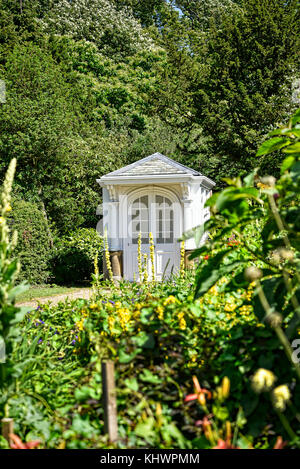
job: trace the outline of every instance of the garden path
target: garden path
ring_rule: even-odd
[[[61,301],[66,300],[64,299],[69,298],[70,300],[79,299],[77,298],[89,299],[92,293],[92,289],[90,288],[83,288],[81,289],[76,291],[63,294],[59,294],[51,296],[38,298],[35,298],[29,301],[17,303],[17,306],[25,306],[34,307],[38,306],[38,304],[48,303],[50,301],[53,305],[57,304]]]

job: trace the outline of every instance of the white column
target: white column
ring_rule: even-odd
[[[107,232],[107,237],[108,235],[109,226],[108,228],[109,219],[109,211],[108,207],[109,201],[109,196],[108,191],[104,186],[102,189],[102,205],[103,217],[100,221],[97,226],[97,230],[103,237],[105,233],[105,229]]]
[[[182,195],[183,217],[183,233],[190,231],[195,225],[193,218],[193,193],[191,184],[189,182],[181,183]],[[187,250],[195,248],[195,243],[193,238],[192,238],[185,241],[185,249]]]
[[[189,231],[190,230],[194,227],[193,218],[193,213],[192,200],[183,200],[183,231],[184,233]],[[185,249],[189,250],[190,249],[194,249],[195,247],[195,243],[193,238],[191,238],[185,241]]]
[[[109,246],[109,250],[111,251],[115,251],[120,249],[119,242],[119,202],[117,201],[111,201],[108,203],[109,209],[109,215],[108,230]]]

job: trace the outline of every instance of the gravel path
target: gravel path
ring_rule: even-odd
[[[92,293],[92,289],[90,288],[83,288],[81,289],[73,292],[46,297],[36,298],[34,300],[18,303],[17,304],[18,306],[22,306],[37,307],[39,303],[40,304],[46,303],[50,301],[54,305],[67,298],[71,300],[79,298],[88,299],[89,299]]]

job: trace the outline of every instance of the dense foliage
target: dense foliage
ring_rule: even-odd
[[[296,85],[299,66],[299,13],[296,0],[169,1],[103,0],[48,0],[27,2],[0,0],[0,78],[5,81],[6,95],[0,104],[0,172],[4,181],[0,204],[0,417],[14,417],[15,431],[28,445],[37,438],[41,448],[262,448],[300,448],[299,420],[299,300],[299,111],[286,126],[281,126],[299,100]],[[208,242],[192,254],[199,262],[195,270],[159,283],[102,282],[100,271],[102,240],[95,232],[96,208],[100,202],[97,177],[158,150],[218,181],[218,192],[207,201],[213,217],[194,233],[198,240],[206,229],[210,234]],[[21,276],[34,283],[57,278],[62,282],[93,281],[93,299],[62,302],[55,306],[44,305],[28,312],[14,304],[24,285],[14,286],[20,271],[19,257],[23,263]],[[115,445],[108,441],[103,422],[101,361],[110,358],[116,363],[119,438]],[[11,191],[16,159],[18,163],[12,198]],[[8,447],[7,441],[0,437],[0,446]],[[13,229],[19,230],[19,242]]]
[[[0,106],[0,171],[2,176],[12,157],[18,158],[17,188],[25,200],[39,200],[54,229],[63,234],[68,233],[71,226],[95,227],[97,220],[95,211],[101,197],[95,179],[110,171],[156,151],[166,154],[205,173],[220,184],[223,173],[232,174],[256,166],[255,149],[275,123],[284,121],[293,106],[292,93],[297,101],[297,92],[291,90],[298,71],[298,27],[296,3],[266,0],[259,2],[254,0],[197,2],[192,0],[172,2],[157,0],[141,4],[135,1],[77,0],[71,3],[62,0],[23,2],[0,0],[0,74],[6,85],[6,101]],[[277,171],[279,159],[274,157],[272,171]],[[261,160],[263,168],[270,164],[269,158]]]
[[[92,300],[67,301],[56,306],[42,305],[27,313],[22,323],[23,340],[12,341],[9,334],[4,335],[13,369],[4,367],[11,375],[1,396],[1,413],[14,418],[16,431],[23,441],[39,440],[40,447],[51,448],[215,448],[298,448],[300,443],[299,424],[299,325],[299,231],[297,227],[299,207],[299,111],[286,126],[273,131],[269,139],[260,148],[257,155],[271,153],[281,148],[285,156],[278,181],[272,176],[257,178],[254,172],[243,179],[227,179],[228,187],[212,196],[208,202],[214,216],[205,225],[210,231],[210,240],[192,255],[198,258],[196,273],[189,271],[161,283],[100,283],[97,277]],[[114,445],[108,441],[103,422],[101,361],[113,359],[116,369],[119,437]],[[3,320],[7,317],[6,308],[20,320],[25,315],[9,304],[13,296],[4,295],[2,302]],[[2,227],[11,208],[5,191]],[[70,244],[80,242],[81,235],[69,239]],[[14,325],[13,336],[17,338],[19,329]]]
[[[299,12],[296,6],[297,1],[286,2],[267,0],[244,0],[239,2],[196,1],[178,2],[186,13],[184,17],[185,23],[178,34],[178,22],[167,24],[163,31],[164,43],[168,51],[168,71],[158,97],[158,106],[169,121],[176,125],[180,119],[182,126],[190,130],[185,146],[181,145],[186,158],[195,158],[200,162],[202,170],[219,183],[224,174],[233,176],[241,172],[245,173],[257,165],[254,158],[257,147],[276,123],[282,122],[283,116],[287,116],[295,104],[291,101],[293,81],[298,78],[299,64],[298,59],[299,39],[296,32],[299,27]],[[279,169],[279,160],[266,158],[261,162],[262,172],[266,167],[274,173]],[[189,48],[182,47],[185,42],[189,44]],[[170,90],[174,90],[171,101]]]
[[[86,281],[90,282],[95,268],[94,263],[95,258],[99,269],[102,270],[102,259],[101,254],[103,246],[101,237],[94,229],[82,228],[71,233],[58,241],[52,255],[51,263],[52,267],[52,271],[56,282],[64,284],[82,283]]]
[[[12,211],[9,221],[9,225],[18,232],[18,240],[15,252],[19,259],[21,264],[21,268],[19,278],[33,284],[43,284],[49,279],[50,273],[49,266],[52,238],[49,223],[43,212],[43,209],[40,203],[29,202],[22,200],[14,199],[12,202]]]

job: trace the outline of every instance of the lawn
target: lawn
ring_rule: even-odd
[[[58,285],[52,286],[33,286],[24,292],[20,294],[17,298],[18,303],[23,302],[30,301],[37,298],[43,298],[61,294],[72,293],[81,289],[81,288],[76,287],[56,286]]]

